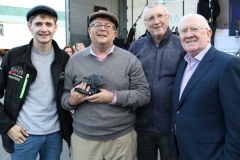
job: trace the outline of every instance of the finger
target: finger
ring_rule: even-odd
[[[77,86],[81,88],[85,87],[86,89],[87,83],[83,82],[81,83]]]
[[[90,101],[88,102],[95,103],[99,103],[98,99],[92,99],[87,101]]]
[[[75,91],[75,88],[72,88],[71,91],[71,93]]]
[[[22,132],[24,136],[29,136],[29,135],[24,129]]]
[[[86,89],[87,93],[88,92],[90,91],[90,87],[89,85]]]
[[[18,143],[16,144],[21,144],[25,142],[27,140],[24,136],[24,139],[20,139],[16,141]]]
[[[94,95],[88,96],[85,97],[86,100],[94,100],[98,98],[98,97],[95,93]]]

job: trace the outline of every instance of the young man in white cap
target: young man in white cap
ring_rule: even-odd
[[[11,49],[5,56],[0,69],[0,97],[2,98],[5,94],[4,105],[0,103],[0,132],[2,135],[3,146],[5,150],[11,154],[11,160],[35,160],[39,153],[41,160],[59,160],[62,150],[62,138],[64,138],[70,147],[70,136],[72,133],[72,129],[71,125],[72,121],[71,115],[66,111],[62,109],[60,100],[62,93],[62,89],[64,82],[64,69],[69,57],[64,51],[59,48],[57,44],[52,38],[57,29],[57,25],[56,22],[58,18],[57,12],[53,8],[43,5],[39,5],[29,10],[26,17],[28,22],[27,26],[33,37],[29,44]]]
[[[68,110],[75,109],[73,123],[74,132],[71,138],[71,142],[73,150],[73,159],[76,160],[82,159],[87,160],[99,159],[112,160],[134,160],[136,152],[136,133],[134,130],[135,114],[132,107],[140,107],[148,103],[150,99],[150,94],[149,87],[144,74],[140,61],[133,55],[129,52],[113,45],[113,41],[117,33],[117,28],[119,24],[118,18],[112,13],[105,11],[101,11],[91,14],[89,20],[90,24],[88,30],[92,42],[91,46],[82,51],[81,54],[74,54],[70,59],[66,67],[65,73],[65,79],[64,92],[62,98],[63,107]],[[86,77],[90,78],[93,73],[104,79],[98,79],[97,82],[105,82],[105,84],[99,88],[96,94],[93,94],[92,87],[89,87],[94,83],[82,82]],[[79,89],[80,93],[77,92]]]

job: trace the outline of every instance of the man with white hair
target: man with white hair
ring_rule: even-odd
[[[147,36],[132,43],[129,49],[142,63],[143,68],[151,90],[151,100],[149,104],[136,110],[137,117],[135,125],[135,128],[138,134],[137,139],[137,154],[138,160],[158,160],[158,150],[160,153],[161,160],[176,160],[176,154],[172,149],[170,143],[170,124],[172,105],[172,93],[173,83],[179,62],[183,59],[185,52],[181,46],[179,37],[172,33],[169,27],[169,15],[166,7],[159,2],[153,2],[146,6],[143,12],[144,24],[147,30]]]
[[[239,159],[240,155],[240,101],[239,97],[240,93],[240,85],[239,81],[240,77],[240,60],[233,56],[217,50],[211,45],[210,41],[212,32],[207,22],[203,16],[196,14],[187,14],[180,20],[179,29],[181,43],[184,49],[187,53],[184,59],[179,65],[174,84],[173,95],[173,103],[172,122],[171,126],[173,131],[172,136],[173,144],[177,151],[179,160],[235,160]]]

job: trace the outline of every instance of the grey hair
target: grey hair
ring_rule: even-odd
[[[207,24],[207,20],[201,15],[195,13],[192,13],[188,14],[182,17],[178,25],[178,29],[180,29],[180,26],[182,22],[185,18],[192,17],[193,17],[202,21],[205,28],[209,29],[207,30],[211,30],[211,29],[208,23]]]
[[[145,20],[146,16],[145,18],[146,11],[147,9],[157,7],[155,6],[161,5],[164,9],[166,12],[167,15],[168,13],[168,11],[165,5],[157,1],[155,1],[150,3],[146,6],[145,7],[143,11],[143,20]]]
[[[93,21],[89,23],[89,27],[91,27],[93,25]]]

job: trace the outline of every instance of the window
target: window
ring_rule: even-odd
[[[3,35],[3,24],[0,24],[0,36]]]

